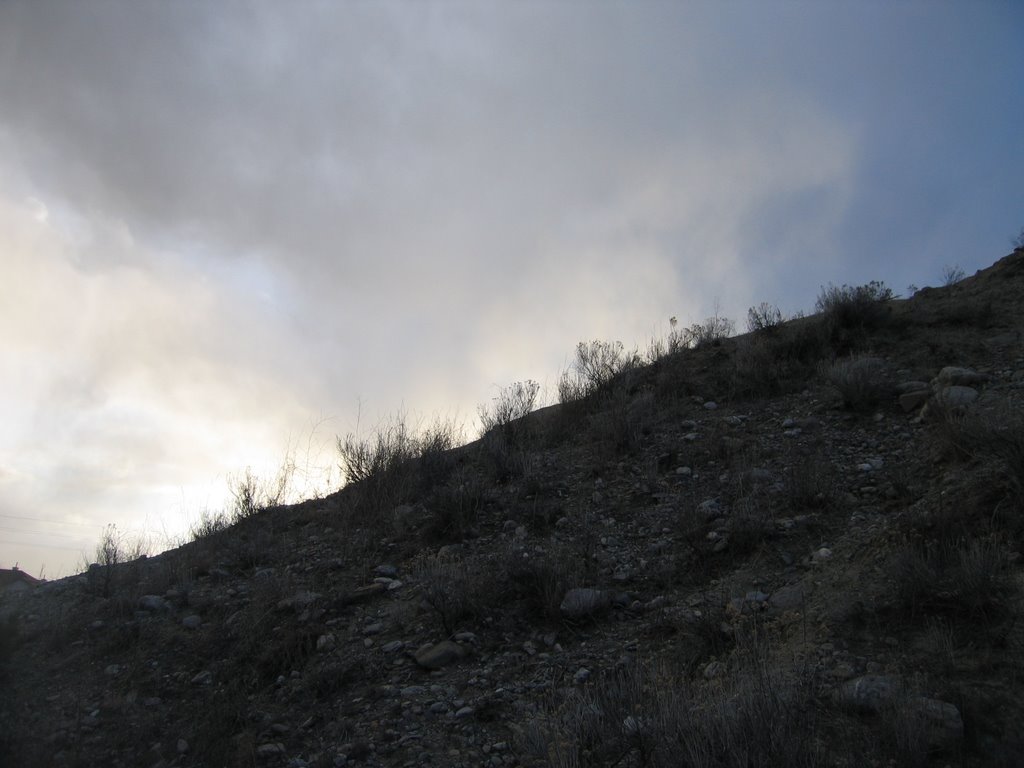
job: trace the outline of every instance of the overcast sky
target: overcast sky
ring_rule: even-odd
[[[1015,1],[816,2],[198,2],[3,0],[0,17],[0,563],[53,577],[77,572],[107,524],[160,539],[180,534],[204,510],[221,508],[231,473],[274,471],[290,446],[319,466],[336,464],[333,438],[405,408],[415,419],[452,415],[472,427],[476,407],[512,381],[530,378],[552,385],[580,339],[597,338],[643,344],[675,315],[685,326],[720,309],[742,328],[747,306],[769,300],[788,313],[811,308],[822,284],[883,280],[896,289],[938,283],[947,263],[972,273],[1006,254],[1024,223],[1024,5]]]

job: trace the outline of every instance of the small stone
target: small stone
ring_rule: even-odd
[[[823,547],[813,553],[812,559],[816,562],[823,562],[831,558],[833,554],[831,548]]]
[[[212,682],[212,672],[205,670],[195,675],[191,680],[191,684],[207,685]]]
[[[868,675],[849,680],[840,687],[836,694],[839,703],[857,711],[877,713],[900,692],[901,686],[900,681],[894,677],[875,675]]]
[[[382,651],[389,654],[394,653],[402,649],[405,645],[403,641],[399,640],[395,640],[384,644],[381,648]]]
[[[942,406],[949,408],[954,408],[966,406],[974,402],[978,398],[979,394],[977,390],[971,387],[963,386],[950,386],[940,390],[936,395],[936,401]]]
[[[903,393],[899,397],[899,403],[904,412],[908,413],[918,409],[926,403],[930,396],[930,393],[927,389]]]
[[[285,747],[281,743],[262,744],[256,748],[256,754],[258,757],[267,758],[286,753]]]
[[[932,749],[948,749],[956,746],[963,739],[964,727],[962,717],[957,707],[950,703],[935,699],[920,697],[909,704],[910,713],[924,726],[927,742]]]
[[[202,621],[201,617],[195,614],[191,614],[182,619],[182,626],[188,629],[197,629],[201,627]]]
[[[439,643],[423,647],[415,654],[414,659],[419,666],[432,670],[439,669],[454,663],[465,657],[468,653],[464,647],[450,640],[446,640]]]
[[[141,610],[153,612],[162,612],[170,609],[169,603],[162,597],[155,595],[142,595],[138,601],[138,605]]]
[[[587,681],[590,677],[591,673],[589,669],[583,667],[578,669],[574,675],[574,682],[577,684],[581,684]]]
[[[803,606],[805,599],[805,592],[802,584],[794,584],[776,590],[769,598],[769,603],[772,608],[780,612],[784,612],[797,609]]]
[[[456,711],[455,716],[458,719],[462,719],[467,718],[471,716],[475,713],[475,709],[470,706],[464,706]]]
[[[704,409],[710,411],[717,410],[718,406],[717,402],[711,401],[706,401],[703,405]]]
[[[180,754],[186,754],[189,750],[189,743],[184,738],[178,738],[176,746],[177,752]]]
[[[104,673],[110,676],[115,676],[119,674],[121,670],[120,666],[116,664],[111,664],[104,669]]]
[[[389,564],[384,564],[376,566],[374,573],[378,576],[393,578],[397,576],[398,571],[396,566]]]
[[[714,679],[719,677],[725,672],[725,666],[722,662],[716,661],[712,661],[705,666],[703,673],[704,679]]]
[[[337,643],[336,638],[334,634],[326,634],[318,637],[316,644],[316,650],[319,652],[327,652],[335,648]]]

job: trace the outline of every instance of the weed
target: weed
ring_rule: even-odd
[[[857,287],[831,285],[822,289],[816,301],[815,310],[822,315],[828,336],[834,348],[840,352],[849,350],[863,343],[867,333],[881,327],[889,316],[889,309],[885,304],[893,298],[893,291],[878,280]]]
[[[710,346],[716,346],[734,333],[735,327],[733,322],[729,319],[720,315],[716,312],[713,316],[706,318],[703,323],[696,323],[692,325],[683,332],[684,343],[688,348],[698,349]]]
[[[783,317],[779,307],[763,302],[755,307],[749,307],[747,315],[747,330],[752,333],[764,333],[771,334],[777,331],[783,324]]]
[[[450,483],[435,487],[426,499],[426,505],[431,514],[425,533],[433,539],[456,542],[461,540],[473,529],[483,502],[483,488],[480,481],[457,475]]]
[[[879,358],[864,356],[853,356],[822,366],[823,377],[841,394],[844,406],[852,410],[863,411],[873,408],[892,394],[892,386],[885,362]]]
[[[530,380],[515,383],[500,390],[498,395],[493,399],[490,407],[479,405],[478,412],[482,427],[482,436],[496,429],[502,431],[507,441],[512,444],[519,444],[525,436],[526,430],[525,417],[534,410],[535,405],[540,386],[538,382]]]
[[[942,275],[942,282],[943,286],[948,287],[960,282],[965,278],[965,271],[957,265],[947,265],[943,268]]]
[[[447,635],[453,634],[462,619],[480,615],[485,605],[482,597],[492,585],[488,576],[493,577],[493,572],[482,567],[480,563],[441,553],[428,553],[420,556],[414,564],[412,570],[424,602],[438,618],[442,628]]]
[[[896,590],[895,597],[898,610],[912,617],[922,614],[955,618],[993,620],[1004,617],[1009,609],[1006,599],[1014,589],[1006,571],[1006,560],[998,545],[990,540],[961,541],[954,543],[910,542],[894,558],[890,566]]]
[[[128,573],[123,566],[147,555],[149,551],[149,542],[143,537],[119,533],[115,524],[109,524],[103,531],[95,550],[95,562],[87,567],[87,583],[92,590],[105,598],[110,597]]]
[[[622,342],[589,341],[579,343],[576,348],[575,358],[568,371],[563,372],[558,384],[559,401],[564,404],[580,401],[597,392],[609,388],[615,380],[640,367],[641,359],[637,352],[626,353]]]

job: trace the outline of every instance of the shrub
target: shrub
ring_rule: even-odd
[[[482,434],[485,435],[495,429],[500,429],[510,443],[519,443],[525,432],[525,425],[521,422],[534,409],[540,386],[536,381],[528,380],[515,383],[500,390],[498,395],[493,399],[490,407],[479,405],[478,412],[482,427]]]
[[[232,497],[231,520],[237,522],[251,517],[268,508],[280,505],[284,500],[290,474],[286,468],[271,482],[266,482],[257,477],[249,467],[242,476],[229,478],[228,485]]]
[[[684,332],[678,329],[678,321],[676,317],[669,318],[670,330],[666,338],[656,337],[651,340],[645,357],[648,363],[654,363],[667,356],[675,354],[686,347]]]
[[[855,287],[844,285],[840,287],[830,284],[827,288],[823,288],[816,301],[815,308],[824,320],[828,335],[833,345],[840,350],[853,347],[861,341],[864,334],[881,326],[888,316],[888,309],[884,304],[893,298],[892,290],[879,281],[873,281],[864,285]]]
[[[749,308],[747,316],[747,327],[748,331],[753,333],[764,332],[770,333],[776,331],[783,323],[783,319],[782,314],[778,307],[765,302],[763,302],[757,306]]]
[[[221,532],[226,530],[231,526],[231,522],[228,517],[224,512],[214,513],[204,510],[200,515],[199,519],[195,524],[191,525],[189,531],[191,540],[195,541],[213,536]]]
[[[751,766],[793,766],[811,768],[829,764],[823,746],[824,724],[808,680],[787,681],[769,670],[767,659],[761,659],[742,677],[727,679],[721,688],[702,687],[663,668],[652,669],[638,664],[625,664],[602,674],[599,680],[569,694],[563,702],[521,730],[520,747],[552,768],[635,765],[656,768],[684,765],[694,768],[747,768]]]
[[[363,440],[350,433],[343,439],[338,438],[338,449],[341,460],[341,468],[346,484],[359,486],[361,500],[378,511],[399,503],[408,491],[412,478],[411,465],[417,454],[417,441],[407,428],[403,416],[399,417],[379,427],[372,437]]]
[[[88,580],[91,587],[105,598],[110,597],[116,588],[122,565],[135,561],[147,555],[149,550],[149,543],[142,536],[131,536],[118,532],[116,525],[110,523],[103,531],[95,550],[95,560],[88,568]]]
[[[996,542],[985,540],[961,541],[953,543],[927,545],[912,542],[895,556],[890,566],[896,588],[897,608],[913,617],[921,614],[942,615],[967,619],[994,619],[1002,617],[1009,609],[1004,600],[1014,588],[1006,572],[1006,560]]]
[[[639,367],[641,362],[639,354],[635,351],[627,354],[621,342],[607,342],[595,340],[590,342],[581,342],[576,346],[575,358],[568,371],[563,372],[558,384],[559,400],[563,404],[579,401],[597,392],[611,387],[614,381],[623,375]]]
[[[864,356],[852,356],[823,367],[824,377],[842,396],[844,406],[854,410],[867,410],[875,406],[892,393],[886,363],[880,358]]]
[[[488,602],[486,598],[493,592],[495,575],[492,569],[477,561],[439,553],[422,554],[413,565],[412,571],[424,603],[431,609],[438,619],[445,634],[452,635],[457,628],[458,622],[467,618],[480,616]]]
[[[965,278],[965,271],[957,265],[947,265],[943,268],[942,277],[942,282],[944,286],[949,287],[961,281]]]
[[[702,323],[693,324],[682,333],[686,346],[696,349],[719,344],[734,333],[734,325],[732,321],[717,314],[708,318]]]
[[[462,477],[457,477],[454,481],[448,484],[435,487],[427,498],[426,505],[431,514],[426,533],[433,538],[449,541],[459,541],[472,530],[483,504],[483,489],[480,482]]]
[[[418,456],[418,468],[421,487],[427,489],[446,482],[454,467],[455,462],[452,450],[462,442],[462,429],[452,420],[443,420],[439,419],[425,429],[417,439],[415,451]]]

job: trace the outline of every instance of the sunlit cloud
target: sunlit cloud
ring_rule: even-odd
[[[602,338],[642,346],[674,316],[689,325],[718,310],[740,321],[748,306],[767,299],[789,312],[809,308],[820,284],[882,278],[897,286],[956,261],[970,272],[996,258],[1018,222],[1024,116],[1011,98],[1024,63],[1017,41],[1022,11],[1009,6],[775,7],[756,2],[578,6],[564,3],[495,3],[249,4],[228,12],[217,4],[99,3],[86,15],[52,3],[8,2],[0,6],[0,252],[0,371],[6,390],[0,405],[0,506],[22,519],[16,545],[0,544],[0,560],[74,567],[71,539],[88,549],[103,524],[183,533],[190,517],[230,502],[226,482],[246,469],[272,475],[293,452],[318,490],[336,478],[333,438],[404,409],[415,420],[447,415],[472,425],[477,406],[511,381],[532,378],[551,386],[580,339]]]

